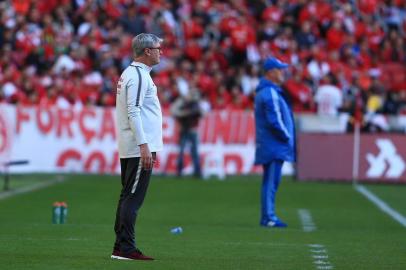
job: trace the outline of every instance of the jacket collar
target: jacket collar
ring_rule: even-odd
[[[140,62],[132,61],[133,62],[129,65],[134,66],[138,66],[144,69],[149,72],[152,70],[152,67],[149,66],[145,64]]]
[[[265,88],[270,87],[274,88],[275,89],[280,92],[282,92],[282,90],[280,86],[267,79],[263,77],[260,80],[260,81],[256,90],[258,92]]]

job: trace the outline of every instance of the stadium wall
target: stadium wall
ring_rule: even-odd
[[[115,174],[119,174],[119,164],[116,140],[114,109],[110,108],[88,107],[63,109],[56,107],[25,107],[2,104],[0,108],[0,165],[7,161],[28,160],[30,165],[11,168],[11,172],[19,173],[32,172],[49,172]],[[200,145],[200,154],[203,170],[206,175],[244,174],[259,173],[261,168],[253,165],[255,148],[255,131],[253,113],[246,111],[214,111],[206,115],[199,125]],[[320,180],[351,181],[354,177],[354,135],[344,133],[343,119],[337,120],[334,126],[332,121],[307,115],[297,115],[298,128],[308,132],[298,134],[298,158],[296,173],[299,180]],[[394,134],[360,134],[359,159],[356,178],[365,181],[385,181],[399,183],[406,183],[406,141],[404,135]],[[178,126],[168,112],[164,112],[164,126],[163,130],[165,147],[158,157],[154,172],[158,174],[174,174],[176,170],[176,163],[178,152]],[[192,173],[191,157],[187,154],[185,162],[185,174]],[[291,164],[285,164],[283,174],[293,174],[293,169]],[[326,133],[315,133],[317,127]]]

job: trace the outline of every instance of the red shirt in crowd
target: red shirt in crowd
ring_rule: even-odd
[[[345,36],[345,32],[343,30],[339,21],[334,21],[333,25],[327,32],[327,37],[326,35],[327,42],[327,46],[329,50],[335,50],[340,49],[343,44]]]
[[[283,15],[283,10],[282,10],[277,6],[269,6],[263,11],[262,15],[262,19],[266,21],[269,20],[279,23],[282,19]]]
[[[27,14],[29,10],[31,5],[31,1],[23,0],[12,0],[12,4],[14,9],[18,14],[25,15]]]
[[[313,20],[323,23],[321,24],[326,24],[332,20],[333,16],[333,12],[331,7],[326,1],[322,0],[318,0],[316,1],[309,1],[306,5],[300,12],[299,17],[299,21],[301,24],[305,21],[313,21]]]
[[[238,19],[236,17],[232,16],[226,16],[221,19],[219,24],[219,28],[221,32],[226,34],[230,33],[233,29],[237,27],[238,23]]]
[[[72,1],[68,0],[49,0],[45,1],[35,1],[36,5],[36,6],[41,14],[50,13],[57,8],[57,7],[66,5],[70,3]]]
[[[117,4],[113,3],[116,1],[108,0],[106,0],[103,6],[105,11],[108,16],[115,19],[119,19],[120,16],[122,16],[122,11]]]
[[[184,50],[185,55],[190,59],[195,62],[201,59],[203,51],[201,46],[200,46],[196,40],[188,40],[190,41],[186,41],[186,44]]]
[[[230,34],[231,38],[232,47],[236,50],[243,51],[245,51],[248,45],[256,42],[256,35],[254,30],[251,26],[244,24],[240,24],[234,28]]]
[[[376,53],[377,52],[379,51],[379,47],[385,35],[385,33],[378,23],[373,23],[375,24],[369,25],[366,27],[366,31],[365,33],[368,40],[369,46],[372,51]]]
[[[378,0],[358,0],[358,7],[361,12],[365,14],[370,15],[375,14],[378,10],[378,5],[380,1]]]
[[[186,40],[194,38],[198,38],[202,36],[204,32],[204,29],[196,19],[197,18],[192,18],[188,20],[183,20],[182,24],[184,36]]]
[[[314,106],[313,104],[313,100],[311,88],[303,82],[300,77],[300,74],[296,74],[296,78],[292,78],[286,81],[284,85],[285,89],[287,90],[290,95],[292,99],[293,109],[295,112],[299,112],[312,111]]]

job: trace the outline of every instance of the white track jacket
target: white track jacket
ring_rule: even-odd
[[[157,89],[150,75],[151,67],[139,62],[133,62],[126,68],[121,75],[117,85],[116,104],[116,127],[118,142],[119,158],[140,157],[140,152],[139,145],[147,143],[151,152],[161,151],[163,149],[162,128],[162,113],[161,108],[157,94]]]

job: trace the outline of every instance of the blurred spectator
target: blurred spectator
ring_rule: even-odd
[[[341,48],[344,42],[346,33],[344,32],[343,27],[343,26],[340,20],[337,19],[333,21],[332,25],[327,31],[326,37],[327,41],[327,49],[330,50],[336,50]]]
[[[401,102],[399,93],[397,92],[389,91],[391,92],[387,92],[386,100],[385,101],[383,111],[384,114],[393,115],[398,115],[399,112],[401,108],[402,104]]]
[[[383,86],[377,79],[378,78],[373,78],[368,94],[366,102],[366,113],[364,119],[365,124],[364,131],[371,132],[377,132],[386,131],[390,128],[387,119],[383,116],[385,97],[385,90]]]
[[[293,112],[306,112],[313,111],[315,107],[314,103],[312,90],[302,77],[302,73],[298,70],[296,70],[291,78],[290,78],[285,82],[284,86],[289,94],[291,101],[293,105]]]
[[[340,88],[337,87],[337,81],[333,74],[328,74],[324,76],[320,86],[317,89],[315,95],[315,101],[317,105],[317,111],[319,115],[337,116],[340,109],[343,103],[343,94]]]
[[[124,15],[125,16],[121,17],[121,23],[125,31],[133,35],[137,35],[146,31],[146,25],[143,15],[138,12],[135,3],[133,3],[128,6],[126,12],[125,10]]]
[[[311,28],[312,24],[308,21],[306,21],[301,24],[300,29],[296,34],[295,37],[300,49],[309,49],[314,45],[316,44],[317,40],[317,38]]]
[[[240,81],[240,86],[242,90],[242,93],[247,97],[252,97],[259,82],[259,69],[254,65],[249,65],[244,68],[242,67],[240,70],[240,77],[239,75]]]
[[[402,28],[403,24],[406,19],[406,15],[397,4],[397,0],[390,0],[388,1],[384,1],[382,5],[382,15],[381,15],[389,30],[394,30],[398,31],[403,32]],[[403,3],[403,8],[405,4],[406,3]]]
[[[191,89],[184,95],[180,95],[173,104],[171,108],[171,112],[179,124],[179,152],[177,164],[177,175],[181,177],[184,165],[184,152],[187,145],[190,144],[190,151],[192,159],[194,172],[194,176],[200,178],[201,174],[199,152],[198,147],[199,141],[197,129],[198,129],[199,120],[202,116],[202,109],[199,103],[199,95],[197,89]]]

